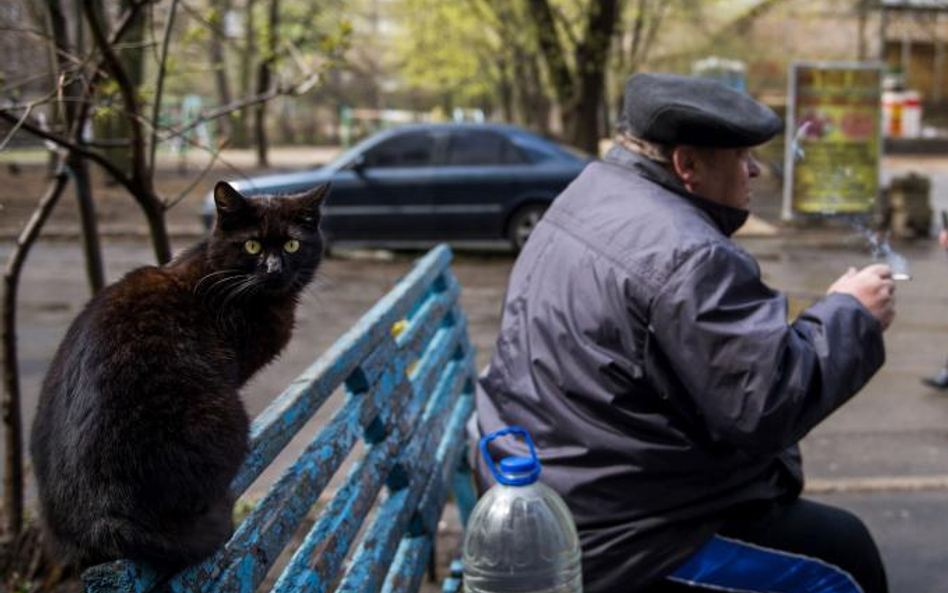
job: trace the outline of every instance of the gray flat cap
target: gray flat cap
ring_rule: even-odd
[[[769,108],[743,93],[711,79],[669,74],[654,74],[640,73],[632,76],[626,84],[623,109],[618,126],[645,140],[673,146],[683,144],[714,147],[748,147],[764,143],[783,129],[782,120]]]

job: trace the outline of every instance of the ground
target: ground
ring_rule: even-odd
[[[887,335],[887,363],[865,390],[815,430],[803,442],[810,495],[858,511],[874,532],[888,565],[892,591],[898,593],[943,593],[948,587],[948,568],[943,559],[948,542],[942,518],[948,501],[948,398],[924,388],[917,379],[941,365],[948,350],[948,298],[944,290],[946,255],[928,239],[895,244],[912,266],[913,281],[899,284],[897,320]],[[244,394],[249,413],[256,414],[402,276],[422,251],[343,251],[327,260],[302,304],[295,337],[281,359],[260,373],[247,387]],[[19,295],[19,342],[25,427],[29,427],[40,382],[54,350],[69,323],[88,297],[77,238],[74,200],[68,192],[30,256]],[[794,312],[817,298],[850,265],[863,265],[871,261],[861,236],[849,228],[799,229],[780,228],[775,236],[759,223],[760,235],[738,237],[738,241],[760,261],[764,280],[789,295]],[[502,247],[459,249],[453,267],[463,288],[462,300],[481,368],[489,359],[500,318],[500,307],[514,256]],[[154,263],[137,206],[117,187],[109,187],[97,176],[95,188],[108,277],[111,282],[133,267]],[[0,162],[0,257],[7,261],[16,235],[47,184],[43,165],[21,165],[17,174]],[[219,167],[168,215],[176,251],[200,237],[200,198],[219,177],[236,178],[232,169]],[[948,206],[948,162],[940,160],[888,159],[886,173],[915,168],[933,176],[935,205]],[[767,222],[779,225],[779,181],[768,176],[758,182],[756,207]],[[169,196],[188,186],[199,166],[192,162],[189,176],[179,176],[172,161],[159,170],[158,188]],[[279,151],[273,160],[282,167],[298,167],[327,158],[328,152]],[[441,575],[448,559],[458,553],[457,523],[449,517],[444,523],[449,535],[439,548]],[[235,154],[231,160],[248,175],[254,171],[245,155]],[[293,441],[280,460],[285,460],[303,445],[304,436]],[[313,422],[321,423],[333,410],[332,400]],[[272,473],[265,474],[251,492],[259,495]]]

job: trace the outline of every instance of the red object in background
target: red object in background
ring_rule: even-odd
[[[875,131],[875,120],[871,113],[861,112],[848,112],[841,118],[840,125],[840,129],[849,140],[866,141],[871,139]]]

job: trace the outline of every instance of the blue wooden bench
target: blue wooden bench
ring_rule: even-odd
[[[359,440],[365,447],[333,497],[327,501],[307,535],[275,582],[274,593],[341,591],[418,591],[433,552],[434,538],[449,489],[453,488],[464,523],[475,501],[466,456],[465,425],[473,409],[474,353],[467,336],[466,319],[458,303],[460,288],[450,269],[451,251],[442,245],[425,255],[398,284],[256,418],[251,427],[251,452],[231,487],[235,497],[243,493],[338,387],[345,390],[345,401],[236,530],[226,546],[203,563],[188,568],[168,579],[141,565],[122,560],[92,567],[82,575],[87,593],[140,593],[164,591],[200,593],[254,592]],[[447,579],[445,591],[457,590],[457,579]],[[367,523],[371,508],[378,507]]]

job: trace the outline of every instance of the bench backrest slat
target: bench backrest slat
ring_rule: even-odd
[[[335,581],[344,560],[364,519],[381,487],[381,481],[389,478],[392,468],[408,454],[417,455],[417,448],[412,449],[412,444],[432,428],[429,418],[421,416],[428,391],[418,392],[422,397],[412,400],[412,411],[400,418],[386,439],[368,447],[364,461],[352,469],[346,484],[342,487],[330,505],[322,514],[304,541],[297,550],[274,589],[275,593],[286,591],[323,591]],[[458,360],[441,366],[443,378],[440,385],[428,399],[428,403],[445,399],[443,393],[460,391],[458,385],[464,377],[458,378],[461,370]],[[406,446],[406,440],[409,436],[413,440]]]
[[[148,567],[122,561],[92,568],[84,574],[88,592],[101,592],[249,593],[254,591],[361,438],[366,446],[278,579],[274,592],[325,591],[341,582],[341,590],[413,590],[428,558],[418,555],[430,546],[453,470],[464,448],[463,425],[473,408],[474,355],[467,338],[467,321],[457,304],[461,289],[449,268],[450,250],[440,246],[421,259],[409,274],[270,405],[251,426],[251,454],[231,488],[235,494],[243,492],[318,409],[341,386],[345,392],[345,402],[270,489],[220,552],[153,588],[157,576]],[[346,569],[346,558],[383,487],[388,491]]]
[[[433,545],[433,535],[428,535],[406,538],[401,541],[393,563],[382,589],[382,593],[401,593],[407,591],[417,591],[424,576],[427,563],[429,561]]]
[[[362,429],[374,414],[365,414],[365,410],[375,410],[383,425],[396,418],[404,436],[388,435],[379,447],[370,450],[354,470],[371,472],[375,479],[368,479],[361,475],[337,493],[335,500],[343,500],[341,505],[330,505],[329,512],[344,514],[345,520],[341,526],[336,520],[315,537],[318,547],[316,552],[326,564],[341,563],[365,515],[381,488],[406,437],[414,427],[431,386],[445,366],[463,333],[465,325],[445,325],[442,314],[442,327],[428,332],[432,336],[409,383],[406,371],[417,354],[409,349],[397,348],[390,336],[382,339],[375,352],[384,352],[388,368],[380,375],[365,373],[376,380],[365,393],[351,393],[345,405],[245,521],[224,552],[226,558],[216,564],[227,566],[213,590],[220,592],[244,590],[243,580],[256,585],[265,575],[272,561],[287,543],[293,532],[351,449]],[[199,575],[200,589],[207,590],[207,575]],[[420,325],[432,325],[431,318],[418,319]],[[243,568],[251,558],[250,570]],[[404,409],[407,401],[412,409]]]
[[[251,425],[250,453],[232,487],[234,495],[242,494],[331,395],[339,385],[351,375],[380,340],[390,335],[392,325],[404,317],[448,267],[451,257],[450,250],[442,246],[431,251],[385,296],[364,316],[342,336],[258,416]]]
[[[435,455],[440,446],[445,428],[454,416],[455,407],[454,403],[461,391],[465,391],[463,410],[473,399],[473,383],[466,377],[456,375],[460,380],[448,386],[440,396],[445,398],[443,404],[434,407],[430,418],[415,432],[414,439],[419,445],[402,453],[399,460],[413,475],[412,481],[405,487],[391,492],[381,505],[354,555],[344,579],[337,590],[341,592],[378,591],[390,567],[401,538],[405,533],[430,480],[440,472],[433,471]],[[462,364],[472,364],[472,360],[468,359]]]

